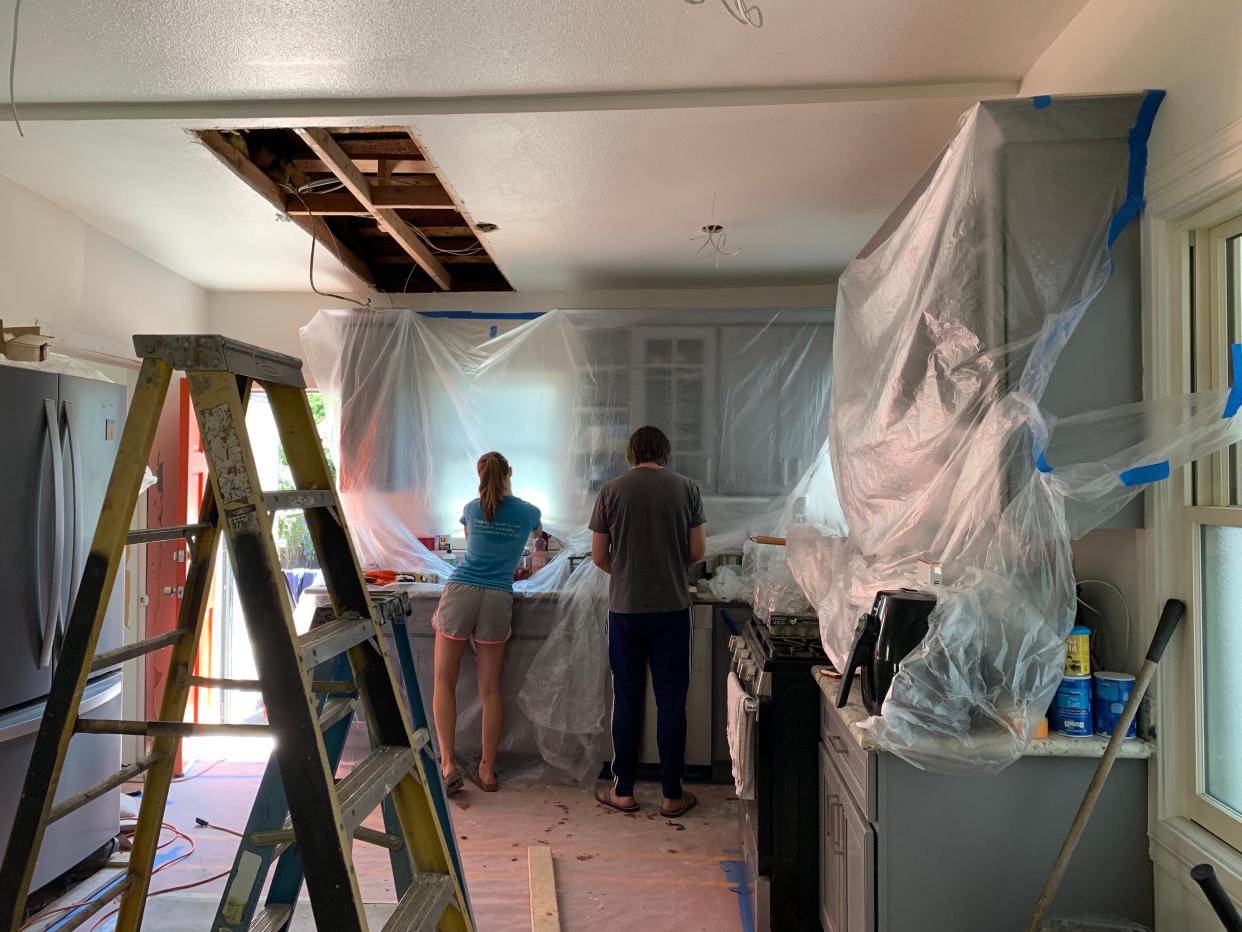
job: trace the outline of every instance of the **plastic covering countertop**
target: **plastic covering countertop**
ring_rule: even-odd
[[[805,524],[790,531],[790,567],[818,610],[825,648],[839,666],[852,643],[854,623],[880,589],[914,585],[917,559],[944,562],[945,576],[926,641],[903,662],[880,715],[863,723],[882,747],[921,767],[946,772],[995,772],[1019,758],[1059,685],[1076,600],[1070,541],[1103,523],[1149,483],[1167,477],[1175,468],[1242,438],[1239,400],[1226,390],[1153,401],[1054,420],[1039,405],[1062,348],[1111,275],[1111,243],[1142,207],[1146,141],[1162,92],[1099,98],[1040,98],[978,104],[963,116],[956,135],[910,196],[841,277],[836,310],[830,450],[849,536],[840,537]]]
[[[549,779],[590,780],[608,755],[605,731],[610,693],[606,643],[607,577],[586,559],[571,571],[569,555],[590,552],[587,521],[600,485],[625,469],[624,446],[632,429],[649,422],[663,428],[673,443],[670,467],[697,480],[703,493],[711,553],[740,547],[753,534],[779,534],[798,521],[844,531],[827,454],[827,417],[831,374],[832,318],[828,309],[593,311],[561,309],[527,320],[365,309],[321,311],[301,332],[307,361],[327,405],[326,441],[336,454],[343,507],[365,563],[448,575],[452,570],[417,538],[458,532],[462,507],[477,495],[476,458],[492,448],[505,454],[512,465],[514,493],[541,507],[545,529],[564,544],[559,556],[516,590],[529,597],[556,592],[554,625],[523,679],[505,690],[507,708],[531,719],[542,764],[520,772]],[[458,700],[477,704],[477,691],[462,687]],[[501,770],[515,776],[502,747]],[[458,722],[475,718],[470,708],[461,708]]]

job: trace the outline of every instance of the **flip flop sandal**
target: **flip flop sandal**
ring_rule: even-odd
[[[597,789],[594,794],[594,798],[599,804],[623,813],[631,813],[639,811],[640,807],[637,803],[630,806],[622,806],[614,800],[610,790],[607,795],[601,795],[601,790]]]
[[[453,770],[448,776],[443,777],[446,796],[453,796],[460,792],[464,787],[464,782],[462,777],[457,770]]]
[[[677,818],[684,815],[694,808],[698,801],[696,796],[692,793],[687,791],[683,793],[683,804],[678,808],[674,810],[661,809],[662,815],[667,818]]]
[[[493,793],[499,791],[499,784],[497,780],[489,783],[483,781],[478,769],[471,774],[469,779],[484,792]]]

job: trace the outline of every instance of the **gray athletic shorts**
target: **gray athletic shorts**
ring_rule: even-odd
[[[448,638],[456,640],[474,640],[478,643],[491,644],[507,642],[511,634],[513,605],[513,595],[505,591],[458,583],[447,583],[433,618],[434,628]]]

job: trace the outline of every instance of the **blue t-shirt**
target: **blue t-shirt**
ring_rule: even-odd
[[[530,536],[541,525],[541,514],[538,508],[512,495],[503,497],[492,522],[488,522],[478,499],[471,502],[464,509],[461,521],[468,533],[465,556],[450,577],[449,582],[466,584],[485,588],[512,591],[513,574]]]

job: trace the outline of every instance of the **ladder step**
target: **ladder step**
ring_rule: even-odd
[[[417,872],[412,883],[383,927],[383,932],[432,932],[438,925],[446,909],[455,897],[453,881],[449,875],[431,872]]]
[[[284,927],[291,916],[294,908],[288,904],[266,905],[252,922],[247,932],[276,932]]]
[[[286,817],[281,829],[251,833],[246,841],[253,847],[278,846],[282,848],[294,842],[295,838],[290,818]],[[404,846],[404,840],[398,836],[359,825],[351,836],[357,840],[393,851],[400,851]]]
[[[298,639],[304,668],[309,670],[359,644],[375,636],[375,625],[369,617],[340,618],[314,627]]]
[[[230,690],[261,692],[261,681],[252,679],[237,679],[206,677],[190,675],[184,678],[184,685],[196,687]]]
[[[153,652],[179,643],[185,634],[184,629],[174,629],[139,642],[102,652],[94,657],[90,668],[91,673]]]
[[[331,490],[308,490],[299,490],[266,491],[262,493],[266,507],[269,512],[292,510],[304,510],[314,508],[335,508],[337,504],[335,492]]]
[[[127,766],[83,791],[53,806],[48,816],[48,824],[53,823],[88,804],[113,789],[132,779],[147,770],[164,755],[158,752],[153,752],[141,760]]]
[[[173,737],[182,738],[194,736],[272,737],[274,733],[270,725],[262,724],[204,724],[189,722],[96,719],[79,719],[75,723],[75,731],[79,733],[100,734],[144,735],[154,737]]]
[[[413,753],[409,747],[379,746],[337,784],[338,799],[344,822],[351,834],[405,776],[413,772],[415,765]]]
[[[347,715],[353,712],[357,701],[354,697],[341,697],[327,700],[320,713],[319,722],[321,731],[326,731],[339,722]]]
[[[188,524],[136,530],[128,533],[126,540],[126,545],[148,544],[158,542],[183,539],[192,540],[199,534],[213,525],[205,523]]]

